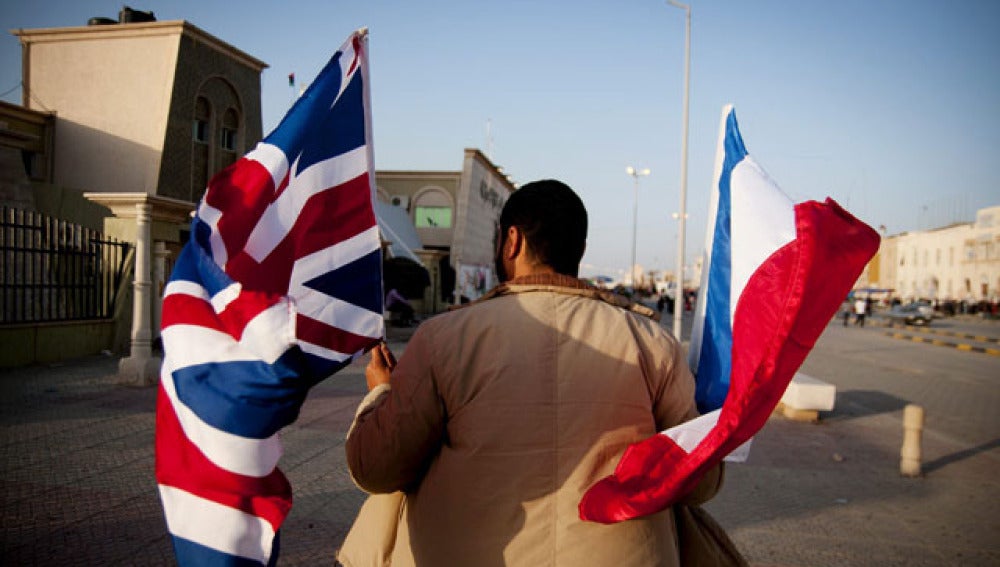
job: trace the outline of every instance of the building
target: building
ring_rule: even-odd
[[[405,209],[420,239],[422,248],[414,251],[431,274],[431,285],[426,292],[419,309],[422,313],[436,313],[448,304],[476,299],[497,283],[494,271],[494,246],[500,213],[508,197],[516,188],[502,171],[477,149],[465,149],[461,171],[376,171],[377,194],[380,201]]]
[[[125,292],[131,293],[132,313],[121,318],[118,327],[131,325],[131,333],[116,330],[110,348],[120,350],[123,342],[129,344],[133,355],[123,361],[122,375],[132,374],[138,382],[155,380],[159,362],[150,352],[158,322],[159,294],[170,268],[170,260],[181,248],[190,220],[190,214],[212,175],[241,156],[261,139],[260,78],[266,64],[185,21],[157,22],[151,13],[123,8],[117,21],[93,17],[87,26],[12,31],[22,45],[22,110],[5,104],[0,111],[6,123],[0,134],[0,195],[4,203],[103,230],[104,234],[134,243],[134,285]]]
[[[870,285],[874,287],[891,288],[896,296],[905,301],[913,300],[964,301],[971,303],[986,301],[996,302],[1000,294],[1000,205],[977,210],[976,221],[956,224],[930,230],[909,232],[883,237],[876,264],[869,269]]]

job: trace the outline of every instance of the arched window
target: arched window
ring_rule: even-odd
[[[228,108],[223,116],[220,140],[220,146],[223,150],[233,152],[237,151],[237,138],[239,127],[239,117],[236,109]]]
[[[192,202],[199,200],[205,189],[213,169],[211,165],[212,157],[212,150],[209,143],[211,138],[212,106],[208,98],[199,95],[196,99],[193,120],[191,174],[191,183],[187,197]]]
[[[204,97],[199,96],[196,101],[193,123],[193,138],[195,142],[204,143],[208,143],[210,134],[211,105],[208,100]]]
[[[436,188],[429,188],[418,192],[415,198],[413,206],[414,224],[416,228],[451,228],[453,221],[453,208],[450,196],[444,190]]]

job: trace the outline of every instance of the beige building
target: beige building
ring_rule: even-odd
[[[22,112],[5,106],[0,112],[6,120],[0,139],[0,197],[3,203],[103,230],[104,234],[134,243],[134,254],[129,261],[135,275],[130,297],[122,298],[134,308],[117,322],[131,328],[131,356],[123,361],[122,374],[134,382],[154,380],[159,364],[149,349],[158,327],[159,293],[190,222],[190,214],[212,175],[233,162],[261,139],[260,79],[265,63],[184,21],[155,22],[152,14],[123,9],[118,22],[97,17],[87,26],[12,31],[22,45]],[[120,351],[123,342],[115,338],[109,347]]]
[[[508,197],[516,188],[502,171],[477,149],[465,149],[462,171],[376,171],[376,182],[379,199],[405,209],[419,236],[422,247],[418,252],[431,274],[432,285],[425,296],[422,312],[429,313],[439,311],[443,305],[459,301],[476,299],[496,283],[493,265],[494,243],[500,212]]]
[[[184,21],[169,21],[12,31],[22,42],[23,106],[33,110],[55,113],[57,132],[53,154],[53,183],[95,192],[144,193],[192,202],[199,199],[211,174],[234,161],[261,139],[260,76],[266,64]]]
[[[977,302],[985,300],[995,302],[1000,295],[1000,205],[979,210],[974,222],[956,224],[931,230],[908,232],[882,238],[877,267],[872,265],[870,283],[873,287],[892,288],[896,296],[904,300],[929,299]]]

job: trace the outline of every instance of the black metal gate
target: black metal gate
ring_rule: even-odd
[[[116,296],[123,279],[127,253],[132,244],[105,237],[101,232],[31,211],[3,207],[0,222],[0,324],[65,321],[109,318],[113,316]]]

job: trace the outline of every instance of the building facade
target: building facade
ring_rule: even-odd
[[[150,351],[159,327],[159,298],[170,267],[185,238],[195,201],[200,200],[210,177],[253,147],[262,138],[260,79],[266,64],[185,21],[156,22],[151,12],[136,20],[134,11],[125,8],[118,21],[94,17],[87,26],[12,31],[22,46],[22,112],[3,107],[8,130],[0,138],[0,195],[5,203],[103,230],[105,234],[134,244],[134,282],[122,301],[132,304],[131,315],[116,319],[117,327],[131,327],[130,356],[122,361],[121,376],[130,383],[148,383],[156,379],[159,362]],[[110,348],[123,350],[117,338]]]
[[[143,193],[192,202],[199,200],[211,175],[237,159],[261,139],[260,76],[266,64],[184,21],[164,21],[13,31],[22,44],[23,106],[28,109],[55,113],[57,133],[54,148],[53,183],[90,192]]]
[[[905,301],[913,300],[963,301],[974,303],[985,301],[995,302],[1000,295],[1000,205],[978,210],[975,222],[955,224],[931,230],[909,232],[883,237],[876,265],[869,270],[871,287],[892,288],[896,296]]]
[[[476,299],[497,283],[494,271],[494,244],[500,213],[508,197],[516,188],[502,171],[477,149],[465,149],[461,171],[376,171],[377,198],[406,210],[421,240],[422,248],[418,253],[431,274],[432,285],[424,299],[423,312],[428,313],[439,311],[442,305]]]

